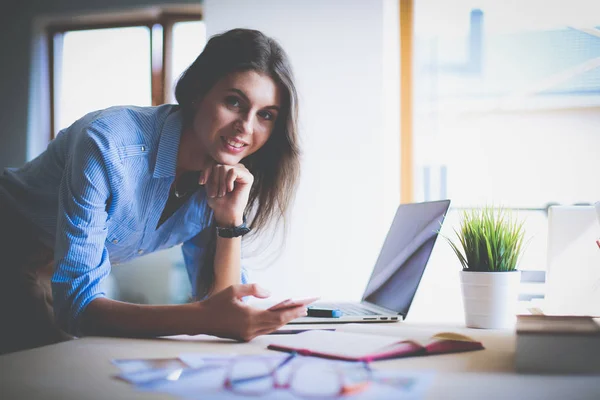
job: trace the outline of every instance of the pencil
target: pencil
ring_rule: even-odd
[[[272,335],[283,334],[296,334],[304,332],[311,330],[320,330],[333,331],[336,329],[330,328],[323,329],[321,328],[315,328],[311,329],[284,329],[276,330],[267,334]]]

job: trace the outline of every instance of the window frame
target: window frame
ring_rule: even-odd
[[[400,58],[400,130],[400,195],[401,203],[413,203],[415,198],[414,191],[415,187],[414,176],[414,150],[413,145],[414,139],[413,108],[414,110],[413,87],[413,62],[414,24],[414,0],[400,0],[399,14]]]
[[[175,12],[163,11],[151,16],[131,16],[124,19],[113,18],[108,20],[64,22],[47,25],[46,30],[48,53],[49,106],[50,110],[49,119],[50,131],[49,136],[50,140],[54,139],[56,126],[55,115],[56,108],[55,103],[55,77],[57,70],[55,39],[57,35],[62,35],[71,31],[133,27],[145,27],[149,29],[150,42],[151,93],[152,105],[156,106],[165,103],[167,97],[165,88],[171,87],[172,82],[168,82],[172,65],[172,53],[173,47],[172,42],[174,25],[179,22],[202,21],[203,15],[201,10]]]

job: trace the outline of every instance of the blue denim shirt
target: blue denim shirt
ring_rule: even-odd
[[[0,195],[17,210],[40,229],[40,239],[54,249],[55,272],[52,278],[55,316],[60,327],[73,334],[78,334],[78,320],[86,306],[96,298],[105,296],[100,283],[110,272],[112,264],[124,262],[148,253],[181,244],[185,262],[195,296],[196,277],[203,260],[207,235],[203,217],[208,210],[204,188],[196,191],[191,198],[157,229],[157,224],[166,203],[175,175],[178,149],[182,126],[181,112],[174,104],[156,107],[114,107],[90,113],[59,133],[44,153],[18,169],[7,168],[0,178]],[[241,281],[246,284],[247,279],[243,271]]]

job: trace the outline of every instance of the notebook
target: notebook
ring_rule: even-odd
[[[382,359],[451,353],[471,351],[484,349],[482,343],[464,335],[448,332],[439,333],[423,342],[408,338],[401,338],[397,336],[393,336],[353,332],[321,330],[310,330],[290,337],[286,335],[269,340],[268,349],[290,352],[296,352],[302,355],[349,361],[363,361],[368,362]]]
[[[397,210],[360,302],[349,303],[345,302],[318,302],[310,305],[315,308],[338,309],[342,312],[340,317],[335,318],[319,317],[304,317],[293,320],[290,324],[320,323],[375,322],[397,322],[405,319],[422,277],[446,214],[450,204],[450,200],[401,204]]]

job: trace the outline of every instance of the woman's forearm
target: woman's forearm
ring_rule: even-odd
[[[84,335],[92,335],[130,337],[151,337],[184,334],[196,334],[201,333],[199,327],[205,326],[203,307],[201,302],[177,305],[142,305],[122,302],[104,298],[96,298],[86,308],[82,316],[81,329]]]
[[[86,308],[82,316],[81,331],[86,335],[98,335],[128,337],[149,337],[185,334],[209,333],[203,332],[201,327],[209,327],[202,320],[204,315],[202,302],[179,305],[142,305],[122,302],[104,298],[99,298],[92,301]],[[230,286],[241,283],[241,238],[225,238],[217,237],[214,264],[215,279],[212,293],[217,293]]]
[[[233,238],[227,238],[217,237],[216,245],[216,249],[214,261],[214,273],[215,279],[212,293],[217,293],[226,288],[232,285],[241,283],[241,237]]]

